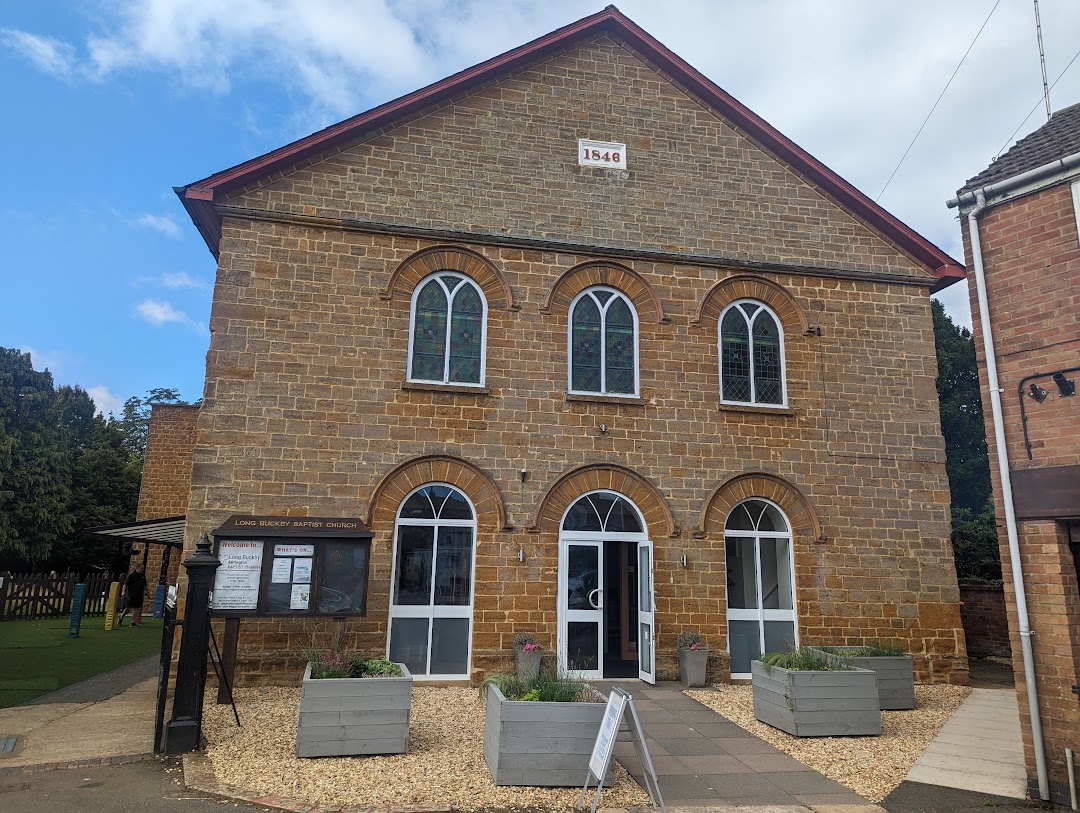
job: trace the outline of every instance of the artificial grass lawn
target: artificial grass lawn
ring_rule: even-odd
[[[28,700],[153,654],[160,652],[162,621],[144,615],[139,627],[131,628],[129,614],[123,626],[112,631],[104,631],[104,617],[83,618],[79,638],[68,638],[69,618],[27,621],[0,621],[0,708],[18,705]]]

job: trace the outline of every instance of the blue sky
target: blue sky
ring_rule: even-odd
[[[0,147],[5,158],[0,215],[0,346],[30,350],[36,368],[49,367],[58,384],[79,384],[107,411],[153,387],[176,387],[189,401],[201,396],[215,262],[171,191],[545,34],[603,7],[567,1],[391,0],[8,0],[0,5]],[[943,202],[1003,148],[1045,122],[1032,2],[1025,0],[915,0],[890,4],[843,0],[623,0],[620,9],[679,55],[873,199],[879,193],[988,15],[989,21],[919,139],[880,198],[882,205],[961,261],[960,228]],[[1040,7],[1050,83],[1061,77],[1050,95],[1054,110],[1080,101],[1080,58],[1065,68],[1080,50],[1080,4],[1073,0],[1042,0]],[[961,284],[942,297],[955,320],[970,324]]]

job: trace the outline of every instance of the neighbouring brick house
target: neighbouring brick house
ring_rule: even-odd
[[[1056,112],[1047,124],[1019,142],[983,172],[966,182],[950,205],[959,207],[969,265],[984,277],[985,301],[980,301],[979,286],[971,286],[973,324],[984,402],[994,407],[985,411],[1001,552],[1013,656],[1030,784],[1063,803],[1069,798],[1065,749],[1080,746],[1080,593],[1077,575],[1080,533],[1080,399],[1074,392],[1080,365],[1080,104]],[[1023,645],[1028,644],[1035,697],[1028,696]],[[1010,542],[1014,543],[1022,571],[1016,574]],[[1038,761],[1046,763],[1045,776],[1040,784]],[[1036,744],[1041,740],[1046,757],[1036,756]]]
[[[540,39],[285,147],[176,190],[219,263],[210,322],[212,333],[192,465],[185,546],[211,531],[230,544],[214,602],[241,617],[237,659],[242,681],[296,681],[314,629],[338,632],[349,647],[405,660],[418,676],[475,680],[509,665],[514,634],[531,631],[562,663],[595,676],[671,677],[681,630],[699,630],[714,650],[713,674],[745,677],[756,654],[797,643],[887,643],[911,650],[921,680],[966,682],[967,664],[949,536],[949,497],[938,417],[930,292],[963,278],[964,268],[823,166],[611,7]],[[340,576],[368,568],[367,591]]]

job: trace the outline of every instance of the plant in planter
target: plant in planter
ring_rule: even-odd
[[[404,665],[381,659],[352,658],[340,652],[326,652],[309,657],[302,684],[296,751],[297,757],[346,756],[376,754],[403,753],[407,750],[411,701],[412,676]]]
[[[760,721],[797,736],[878,735],[882,732],[875,672],[850,666],[838,658],[831,659],[804,650],[789,653],[769,653],[751,663],[752,685],[755,718]]]
[[[486,697],[484,756],[496,785],[567,787],[580,785],[585,777],[591,752],[604,714],[606,698],[589,685],[550,668],[541,668],[533,678],[523,679],[515,675],[493,675],[479,687]],[[612,780],[610,773],[604,783]]]
[[[704,645],[704,640],[700,634],[694,631],[683,631],[678,637],[676,643],[679,660],[681,679],[685,687],[702,687],[706,685],[706,677],[707,665],[710,652]]]
[[[840,658],[854,667],[876,671],[880,709],[885,710],[907,710],[916,708],[913,675],[913,659],[902,649],[873,644],[860,646],[834,646],[806,647],[807,651],[820,653],[827,658]]]
[[[543,649],[532,633],[522,632],[515,635],[512,643],[515,654],[516,675],[519,679],[526,680],[533,679],[538,675],[541,663]]]

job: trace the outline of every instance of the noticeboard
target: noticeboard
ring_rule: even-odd
[[[218,558],[221,564],[215,573],[212,606],[214,610],[255,610],[258,604],[264,545],[262,541],[243,539],[222,539],[218,545]]]

